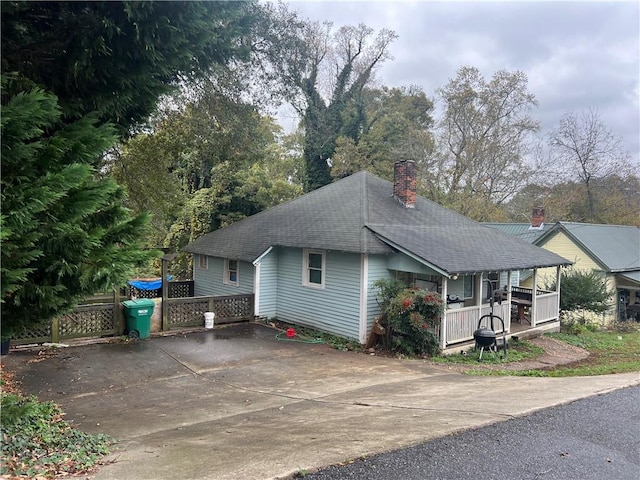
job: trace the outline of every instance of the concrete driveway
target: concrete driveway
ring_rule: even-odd
[[[278,341],[275,336],[278,331],[258,324],[241,324],[187,334],[153,338],[136,342],[77,346],[40,354],[36,351],[13,352],[2,359],[8,369],[14,371],[25,392],[59,403],[76,426],[91,433],[106,433],[120,440],[118,448],[93,479],[258,479],[283,478],[350,459],[407,446],[462,430],[477,427],[622,387],[640,384],[638,373],[584,378],[471,377],[417,360],[401,360],[334,350],[327,346]]]

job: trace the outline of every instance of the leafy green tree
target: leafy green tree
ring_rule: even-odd
[[[198,91],[182,103],[175,100],[167,103],[182,105],[158,117],[152,127],[152,131],[140,133],[122,144],[117,153],[109,158],[104,167],[128,190],[127,202],[135,212],[149,211],[153,214],[155,231],[151,245],[162,245],[176,252],[199,236],[299,195],[299,160],[288,153],[280,137],[280,128],[270,118],[262,116],[254,107],[233,96],[225,96],[212,82],[202,82]],[[171,265],[171,273],[178,276],[190,275],[189,256],[181,255]]]
[[[372,78],[374,71],[390,57],[389,46],[398,37],[395,33],[384,28],[375,35],[373,29],[363,24],[356,26],[344,26],[334,31],[330,24],[304,21],[281,5],[268,9],[268,21],[263,24],[262,41],[262,56],[266,71],[272,72],[271,77],[279,86],[281,93],[301,118],[301,125],[304,130],[305,191],[311,191],[331,182],[329,163],[334,154],[338,138],[342,135],[356,141],[364,118],[352,106]]]
[[[592,270],[588,271],[580,269],[571,268],[561,271],[560,287],[560,312],[579,312],[586,311],[598,314],[606,312],[611,306],[612,292],[608,289],[606,280],[602,274]],[[549,290],[556,291],[556,286],[554,281],[550,286]]]
[[[248,47],[243,38],[253,26],[254,2],[3,2],[1,19],[2,109],[2,327],[5,332],[23,322],[33,323],[70,310],[79,297],[122,283],[132,268],[152,255],[141,247],[146,234],[147,215],[131,216],[123,206],[123,190],[104,175],[98,161],[120,135],[126,135],[153,111],[159,97],[180,83],[208,72],[210,67],[246,54]]]
[[[377,175],[391,180],[393,175],[393,163],[399,159],[414,160],[424,171],[428,171],[428,161],[433,150],[432,119],[433,103],[418,86],[396,88],[364,89],[361,96],[353,101],[351,107],[344,112],[346,118],[360,118],[359,122],[360,126],[352,137],[342,135],[338,138],[336,150],[332,160],[331,174],[333,178],[340,178],[365,169]]]
[[[23,324],[32,324],[72,309],[80,297],[124,284],[132,267],[148,260],[153,253],[142,250],[141,241],[148,219],[143,215],[132,218],[122,204],[123,190],[110,179],[98,177],[95,167],[100,156],[115,140],[115,131],[110,125],[100,125],[96,116],[87,116],[56,130],[62,113],[55,97],[37,88],[29,92],[19,93],[11,97],[1,110],[2,156],[2,226],[3,234],[1,254],[2,288],[2,322],[3,336],[13,332]]]

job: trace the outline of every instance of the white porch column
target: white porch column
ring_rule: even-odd
[[[508,318],[509,332],[511,332],[511,321],[512,317],[511,313],[512,289],[512,271],[508,271],[507,276],[507,297],[506,301],[508,306]]]
[[[442,286],[442,293],[441,293],[444,304],[444,311],[441,323],[440,330],[440,337],[439,341],[441,350],[445,350],[447,343],[446,344],[447,332],[447,301],[446,303],[447,296],[447,291],[448,281],[447,277],[443,277]]]
[[[557,304],[557,310],[556,308],[557,319],[560,320],[559,318],[560,304],[560,299],[561,277],[561,266],[557,266],[556,269],[556,282]]]
[[[531,327],[535,327],[536,323],[536,314],[537,292],[537,288],[538,272],[537,268],[534,268],[533,273],[532,281],[533,285],[532,294],[532,302],[531,309],[530,313]]]

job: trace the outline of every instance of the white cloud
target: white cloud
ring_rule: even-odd
[[[626,146],[636,161],[640,163],[640,117],[639,100],[640,68],[640,2],[462,2],[306,1],[293,3],[293,7],[312,20],[330,20],[335,26],[364,23],[376,29],[389,28],[396,31],[400,38],[391,46],[395,60],[386,63],[377,74],[381,83],[393,86],[416,84],[422,86],[427,94],[433,96],[437,88],[443,86],[462,65],[476,66],[488,78],[499,70],[521,70],[529,76],[529,90],[535,94],[540,104],[537,113],[544,130],[554,128],[563,113],[596,107],[609,128],[624,139]]]

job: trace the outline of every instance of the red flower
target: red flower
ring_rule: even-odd
[[[408,308],[411,304],[411,300],[407,298],[403,300],[402,304],[404,308]]]

